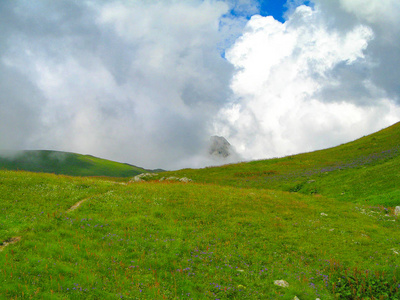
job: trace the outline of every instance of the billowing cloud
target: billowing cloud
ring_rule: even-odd
[[[392,124],[400,119],[400,109],[396,103],[397,97],[392,97],[387,88],[374,79],[373,73],[379,71],[379,64],[383,63],[385,54],[373,55],[374,51],[369,48],[374,41],[380,39],[372,28],[366,24],[355,22],[346,28],[338,28],[331,24],[326,11],[318,5],[314,8],[299,5],[283,24],[270,17],[254,16],[248,23],[244,33],[227,53],[226,57],[234,65],[236,70],[231,85],[235,96],[230,104],[221,110],[214,124],[216,132],[228,138],[244,156],[250,159],[279,156],[331,146],[350,140]]]
[[[366,0],[368,1],[348,0],[333,1],[327,0],[316,0],[319,9],[331,27],[343,31],[357,24],[362,24],[369,27],[374,33],[374,39],[370,41],[364,55],[369,57],[371,64],[369,68],[362,70],[373,82],[391,98],[400,104],[400,86],[397,81],[400,76],[400,56],[398,55],[400,44],[400,2],[395,0]],[[358,77],[357,72],[354,75]]]
[[[9,70],[27,82],[26,88],[17,76],[10,87],[1,84],[3,113],[9,118],[2,118],[0,141],[4,147],[46,148],[86,153],[136,164],[146,167],[161,167],[168,168],[181,166],[180,160],[200,155],[209,139],[208,121],[218,110],[230,95],[229,82],[234,68],[220,55],[220,44],[226,37],[226,33],[222,32],[220,22],[233,6],[219,1],[194,1],[59,1],[51,2],[3,1],[0,10],[7,23],[1,22],[2,38],[6,45],[2,50],[0,60],[0,73]],[[15,136],[15,142],[8,143],[10,137]]]
[[[326,147],[353,139],[391,124],[399,119],[400,92],[399,29],[399,4],[393,0],[368,0],[369,6],[354,0],[315,0],[310,7],[299,5],[311,1],[289,0],[285,24],[271,18],[258,16],[260,0],[197,0],[133,1],[73,0],[45,1],[3,0],[0,4],[0,149],[51,149],[86,153],[151,168],[199,167],[217,162],[206,157],[210,135],[222,135],[247,159],[264,158]]]

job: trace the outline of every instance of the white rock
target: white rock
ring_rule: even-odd
[[[289,283],[284,280],[275,280],[274,282],[274,286],[275,285],[283,287],[289,287]]]
[[[400,216],[400,206],[396,206],[394,211],[394,215],[396,216]]]
[[[325,213],[321,213],[321,216],[329,216]]]
[[[148,178],[159,175],[155,173],[142,173],[138,175],[137,175],[130,180],[130,182],[142,182],[145,180],[142,178]]]
[[[141,177],[137,176],[136,176],[131,180],[129,181],[132,182],[142,182],[145,180],[141,179]]]
[[[187,183],[192,181],[192,180],[186,177],[182,177],[184,178],[180,178],[179,181],[182,182]]]

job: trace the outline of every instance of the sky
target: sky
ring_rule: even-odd
[[[188,167],[201,167],[232,162],[208,157],[207,149],[212,135],[224,136],[236,150],[235,160],[245,161],[278,157],[330,147],[356,139],[400,121],[400,2],[396,0],[290,0],[286,1],[224,0],[57,0],[1,0],[0,5],[0,149],[12,150],[33,149],[48,149],[88,154],[149,168],[178,169]]]

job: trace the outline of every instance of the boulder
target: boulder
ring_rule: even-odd
[[[396,206],[394,211],[394,215],[396,216],[400,216],[400,206]]]
[[[274,281],[274,285],[275,285],[287,288],[288,286],[289,288],[289,283],[284,280],[276,280]]]

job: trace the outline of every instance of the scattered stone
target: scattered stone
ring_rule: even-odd
[[[179,181],[182,182],[187,183],[192,181],[192,180],[186,177],[182,177],[184,178],[180,178]]]
[[[288,286],[289,288],[289,283],[284,280],[276,280],[274,281],[274,285],[275,285],[287,288]]]
[[[400,216],[400,206],[396,206],[394,211],[394,215],[396,216]]]
[[[328,230],[331,232],[334,231],[334,228]]]
[[[321,216],[329,216],[325,213],[321,213]]]
[[[190,179],[186,177],[179,178],[174,176],[169,176],[171,177],[161,177],[163,178],[159,179],[160,183],[162,181],[177,181],[185,183],[192,182],[192,179]]]
[[[134,177],[129,181],[130,183],[137,182],[143,182],[151,178],[152,177],[159,175],[155,173],[143,173],[138,175],[137,175]],[[192,179],[185,177],[180,178],[173,176],[169,176],[171,177],[163,177],[159,179],[160,182],[165,181],[177,181],[185,183],[192,182]]]
[[[295,300],[301,300],[296,296],[292,299]]]

